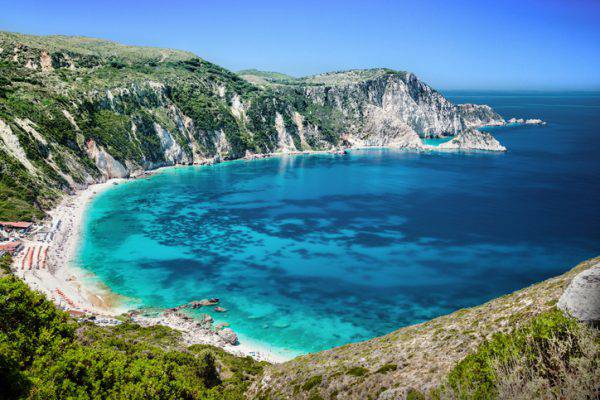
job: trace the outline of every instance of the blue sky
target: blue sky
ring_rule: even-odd
[[[411,71],[435,87],[443,89],[600,89],[600,1],[585,0],[407,1],[352,0],[338,1],[181,1],[138,1],[0,0],[0,29],[35,34],[62,34],[100,37],[129,44],[159,46],[189,50],[208,60],[233,70],[252,68],[278,71],[298,76],[328,71],[355,68],[385,67]]]

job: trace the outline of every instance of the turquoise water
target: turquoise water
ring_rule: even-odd
[[[217,320],[229,322],[243,340],[252,340],[288,355],[315,351],[384,334],[398,328],[482,302],[562,272],[582,260],[600,254],[600,189],[599,176],[600,94],[449,93],[455,102],[488,102],[506,117],[539,117],[549,122],[546,126],[494,128],[495,135],[510,150],[506,153],[415,153],[391,150],[357,150],[346,156],[324,154],[232,162],[211,166],[170,169],[150,178],[121,184],[99,195],[88,210],[78,264],[91,270],[114,291],[131,298],[136,306],[170,307],[201,298],[220,297],[228,313],[212,313]]]
[[[438,146],[443,143],[447,142],[453,139],[453,135],[449,137],[437,138],[430,138],[422,139],[423,143],[427,145],[434,146]]]

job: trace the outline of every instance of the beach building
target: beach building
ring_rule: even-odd
[[[12,255],[16,253],[22,249],[22,242],[17,240],[16,241],[6,242],[0,243],[0,252],[3,252],[8,253]]]
[[[67,311],[72,317],[77,318],[82,318],[86,316],[86,313],[82,311],[70,309]]]
[[[31,222],[21,221],[11,222],[13,221],[0,221],[0,240],[9,240],[10,238],[21,237],[29,232],[33,225]]]
[[[0,221],[0,226],[3,230],[8,231],[16,231],[25,233],[26,232],[30,229],[33,224],[31,222],[21,221],[12,222],[8,221]]]

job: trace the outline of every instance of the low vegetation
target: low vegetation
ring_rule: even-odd
[[[75,322],[65,313],[59,310],[42,295],[32,291],[22,282],[13,276],[7,275],[0,277],[0,399],[65,399],[69,398],[122,399],[241,399],[251,379],[261,372],[265,364],[246,358],[237,357],[211,346],[194,345],[186,348],[180,344],[178,332],[165,327],[144,328],[128,323],[109,328]]]
[[[238,357],[208,345],[183,346],[179,332],[163,326],[143,327],[127,322],[112,328],[76,322],[9,272],[10,256],[4,255],[0,260],[0,399],[64,399],[68,398],[129,399],[231,399],[254,398],[266,399],[289,398],[308,399],[381,398],[442,399],[478,400],[489,399],[596,399],[600,394],[600,333],[598,329],[575,321],[556,309],[552,298],[543,297],[561,291],[569,276],[600,260],[592,260],[561,276],[470,310],[463,310],[446,317],[442,326],[439,319],[419,326],[420,334],[411,337],[407,333],[416,327],[404,328],[394,335],[395,344],[384,337],[373,340],[377,343],[388,343],[388,347],[370,348],[367,353],[355,344],[295,359],[288,363],[273,367],[246,357]],[[468,339],[479,343],[475,347],[456,342],[463,336],[455,329],[470,315],[480,321],[489,315],[502,318],[498,309],[510,310],[511,325],[504,329],[482,327],[480,334],[495,331],[482,340]],[[546,306],[543,311],[527,313],[519,306],[535,298]],[[433,322],[435,331],[456,332],[439,342],[422,329]],[[283,379],[285,383],[280,386],[264,387],[257,394],[255,384]],[[413,352],[432,348],[437,356],[424,358]],[[456,345],[463,347],[462,358],[452,361],[447,357],[456,352]],[[400,355],[400,359],[392,363],[388,356]],[[410,363],[413,358],[419,363],[420,369]],[[323,361],[333,355],[336,362]],[[319,363],[309,362],[317,357]],[[306,378],[298,373],[308,372]],[[352,353],[344,352],[353,347]]]
[[[492,339],[482,344],[477,350],[458,363],[449,374],[446,385],[434,397],[465,399],[597,399],[600,395],[600,331],[567,317],[560,310],[552,310],[536,317],[524,326],[510,333],[494,335]]]

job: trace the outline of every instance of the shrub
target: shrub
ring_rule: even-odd
[[[302,389],[305,391],[309,391],[313,388],[321,384],[323,379],[321,375],[315,375],[310,378],[302,385]]]
[[[369,372],[369,370],[363,367],[359,366],[355,366],[346,371],[346,375],[349,375],[357,377],[363,376]]]
[[[385,373],[397,370],[397,365],[395,364],[393,364],[389,363],[391,364],[386,364],[379,368],[376,372],[377,373]]]
[[[57,399],[75,398],[122,399],[241,399],[251,379],[261,372],[264,365],[249,358],[237,357],[210,346],[193,346],[186,348],[179,344],[180,333],[162,326],[144,328],[134,324],[125,323],[116,327],[102,327],[91,324],[78,325],[40,294],[32,291],[22,282],[12,275],[0,279],[0,398]],[[218,370],[227,372],[227,378],[222,378]]]
[[[600,393],[600,336],[597,330],[578,323],[574,320],[565,316],[558,309],[540,315],[524,326],[508,334],[497,334],[489,341],[481,345],[476,352],[463,359],[449,374],[447,391],[451,392],[460,399],[528,398],[596,398]]]

